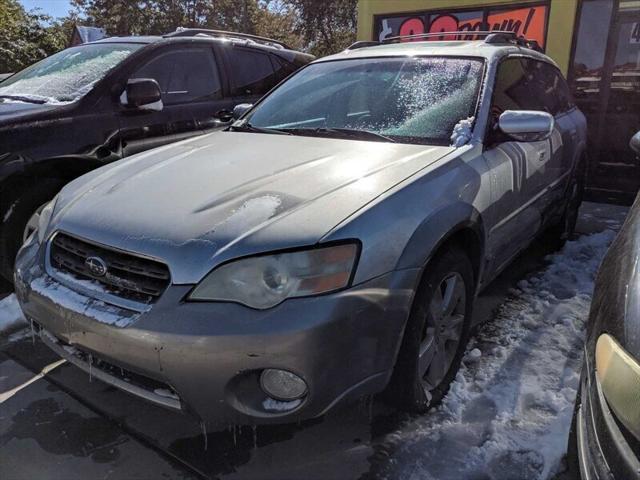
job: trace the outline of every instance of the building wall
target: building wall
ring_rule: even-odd
[[[373,23],[374,15],[394,13],[413,12],[428,10],[439,10],[491,5],[521,5],[527,3],[512,0],[378,0],[359,0],[358,7],[358,40],[373,40]],[[577,5],[579,0],[551,0],[550,4],[546,52],[550,56],[556,61],[565,74],[568,72]]]

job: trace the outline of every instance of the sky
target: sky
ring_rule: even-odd
[[[55,18],[65,16],[71,7],[69,0],[18,0],[24,6],[26,10],[31,10],[39,7],[43,12]]]

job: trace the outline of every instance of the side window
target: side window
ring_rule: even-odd
[[[522,58],[509,58],[499,63],[493,94],[490,115],[489,143],[500,143],[510,140],[497,128],[499,116],[506,110],[546,110],[546,106],[541,103],[540,85],[534,82],[534,76],[526,59]]]
[[[201,100],[222,98],[221,84],[213,53],[210,49],[188,49],[174,50],[164,53],[153,59],[136,71],[132,78],[153,78],[159,83],[162,93],[164,103],[169,105]]]
[[[493,91],[493,99],[491,105],[491,119],[497,122],[499,116],[506,110],[541,110],[540,105],[535,105],[537,102],[533,100],[534,93],[531,90],[533,85],[531,72],[527,71],[525,62],[519,58],[510,58],[500,63],[496,77],[496,82]]]
[[[533,74],[536,87],[535,91],[540,94],[544,106],[544,110],[556,116],[570,109],[571,101],[569,91],[566,83],[557,69],[548,63],[531,60],[527,60],[531,66],[530,68]]]
[[[557,110],[556,114],[565,112],[571,109],[574,105],[572,97],[567,83],[560,71],[551,65],[547,64],[544,64],[544,69],[547,73],[546,76],[551,84],[549,88],[550,94],[554,96],[557,100]]]
[[[296,71],[296,67],[291,63],[275,55],[270,56],[272,63],[273,67],[275,71],[275,84],[276,84],[283,80]]]
[[[249,49],[236,47],[229,51],[229,60],[234,83],[233,94],[238,96],[247,95],[263,95],[273,87],[279,80],[268,54]]]

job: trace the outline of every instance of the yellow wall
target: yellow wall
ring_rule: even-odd
[[[358,40],[373,40],[373,16],[377,14],[383,14],[459,8],[464,7],[499,5],[511,4],[520,5],[527,2],[507,0],[394,0],[359,0],[358,7]],[[546,53],[556,61],[566,75],[568,69],[573,31],[578,0],[551,0],[547,37]]]

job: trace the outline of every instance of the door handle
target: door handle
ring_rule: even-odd
[[[538,152],[538,158],[540,161],[544,161],[546,158],[546,151],[543,150],[543,151]]]

